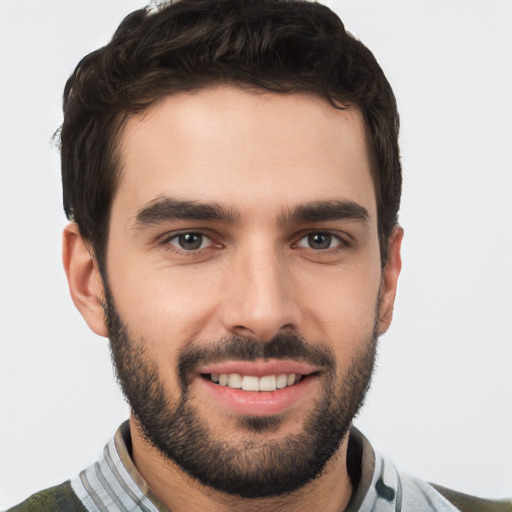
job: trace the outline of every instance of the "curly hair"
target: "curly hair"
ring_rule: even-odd
[[[163,96],[178,92],[195,90],[222,83],[253,87],[284,94],[303,92],[315,94],[328,100],[334,108],[357,107],[362,114],[366,128],[377,201],[379,239],[382,265],[386,260],[388,240],[397,220],[401,191],[401,167],[398,143],[399,120],[395,98],[390,85],[373,55],[362,43],[345,31],[344,25],[335,13],[321,4],[303,0],[179,0],[163,4],[156,9],[147,8],[135,11],[124,19],[108,44],[84,57],[66,83],[63,102],[64,120],[60,133],[64,211],[68,218],[78,224],[81,234],[91,244],[97,258],[101,263],[106,249],[111,207],[119,179],[119,144],[123,126],[130,115],[143,111]]]

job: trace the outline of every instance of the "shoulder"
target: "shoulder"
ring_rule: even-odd
[[[435,510],[466,512],[512,512],[512,503],[511,499],[503,500],[486,499],[466,494],[435,484],[424,481],[410,475],[401,473],[399,478],[402,489],[402,510],[416,510],[420,511]]]
[[[462,512],[512,512],[512,501],[508,500],[505,501],[484,499],[455,491],[436,484],[430,484],[435,490]]]
[[[61,484],[36,493],[21,503],[5,512],[44,512],[48,511],[77,512],[86,512],[85,508],[74,492],[69,480]]]

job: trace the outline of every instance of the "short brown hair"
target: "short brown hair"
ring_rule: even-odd
[[[108,44],[83,58],[66,84],[64,95],[64,120],[61,130],[61,148],[64,209],[68,218],[76,222],[83,237],[90,242],[101,265],[105,255],[111,206],[119,178],[118,139],[127,118],[132,114],[145,110],[162,96],[182,91],[196,90],[217,83],[228,83],[255,87],[278,93],[308,92],[324,97],[337,109],[357,105],[364,118],[371,155],[378,211],[378,226],[382,265],[386,260],[388,239],[397,220],[401,191],[401,168],[398,144],[399,121],[395,97],[387,80],[371,52],[359,41],[345,31],[343,24],[336,14],[323,5],[305,0],[178,0],[153,9],[147,8],[133,12],[124,19]]]

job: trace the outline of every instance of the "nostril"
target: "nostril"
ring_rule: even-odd
[[[237,325],[233,327],[233,331],[244,336],[251,337],[255,337],[255,332],[251,329],[242,325]]]

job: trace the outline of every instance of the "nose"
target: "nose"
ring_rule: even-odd
[[[285,256],[270,248],[260,247],[237,252],[230,263],[226,278],[221,309],[222,320],[224,329],[233,334],[250,337],[262,342],[269,342],[278,332],[298,330],[300,322],[300,312],[294,292],[294,286],[291,270]]]

